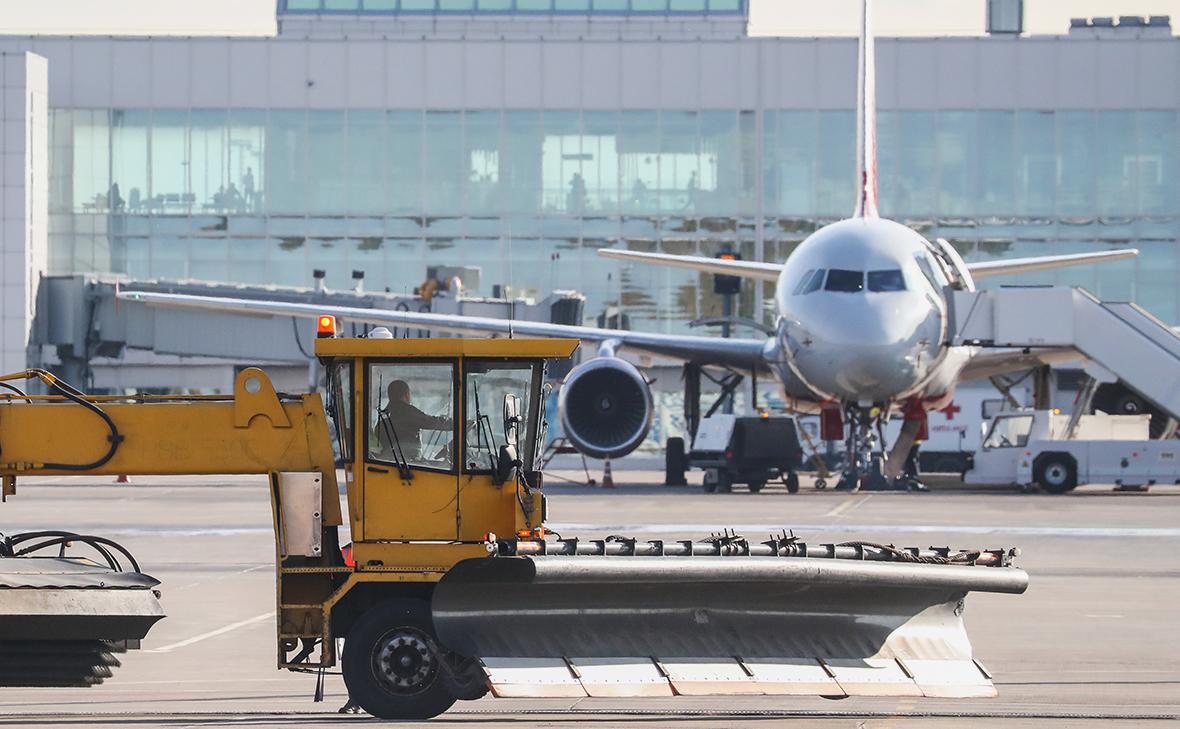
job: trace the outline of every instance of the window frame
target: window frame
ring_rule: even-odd
[[[525,365],[532,371],[529,384],[529,393],[535,393],[535,397],[531,397],[527,408],[524,432],[520,434],[520,441],[517,454],[524,465],[524,471],[530,471],[538,456],[535,452],[537,446],[535,442],[540,428],[540,412],[536,409],[541,407],[541,390],[546,370],[545,363],[527,359],[499,357],[469,357],[464,359],[461,386],[463,401],[464,426],[468,418],[467,401],[467,391],[468,363],[485,362],[508,365],[505,369],[513,369],[512,365],[518,365],[518,369]],[[492,473],[492,469],[488,468],[467,469],[467,443],[468,429],[464,427],[463,431],[460,451],[463,455],[463,474],[486,475]],[[502,402],[496,406],[502,411]],[[498,453],[492,456],[498,459]]]
[[[370,404],[372,392],[372,375],[374,366],[447,364],[451,366],[452,416],[452,443],[458,443],[458,428],[460,419],[459,378],[460,368],[458,358],[442,358],[364,358],[364,403],[365,409],[364,464],[378,464],[395,468],[399,467],[396,462],[374,457],[369,446],[369,435],[373,432],[373,409]],[[406,464],[410,470],[441,474],[458,475],[458,459],[453,451],[449,470],[412,463],[406,458]]]

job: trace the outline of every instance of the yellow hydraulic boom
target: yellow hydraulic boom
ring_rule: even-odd
[[[276,534],[278,666],[302,671],[336,665],[336,638],[347,638],[342,670],[351,695],[366,711],[387,718],[423,718],[491,690],[502,696],[656,695],[735,692],[962,696],[994,694],[989,677],[974,663],[960,616],[962,597],[970,590],[1023,592],[1028,579],[1004,551],[906,550],[864,543],[806,545],[787,532],[758,543],[729,532],[695,541],[583,540],[546,535],[542,475],[535,470],[545,439],[545,362],[573,354],[575,340],[402,339],[319,338],[315,350],[326,372],[327,408],[318,394],[278,394],[260,369],[242,370],[229,397],[100,397],[83,395],[43,371],[1,378],[10,391],[0,393],[0,472],[5,496],[15,493],[17,477],[29,474],[267,474]],[[163,613],[138,565],[117,580],[118,556],[104,540],[74,535],[109,558],[106,565],[59,559],[53,564],[76,581],[68,606],[61,594],[24,613],[25,628],[69,623],[75,640],[90,639],[80,679],[64,661],[38,686],[96,682],[109,673],[107,652],[142,638]],[[60,649],[47,627],[35,639],[0,626],[0,652]],[[11,384],[30,377],[40,378],[53,394],[31,397]],[[19,561],[16,544],[0,554],[0,583]],[[76,611],[78,587],[93,597],[94,610]],[[119,584],[124,601],[107,605],[107,583]],[[347,511],[341,512],[336,467],[343,469]],[[340,549],[345,518],[351,543]]]

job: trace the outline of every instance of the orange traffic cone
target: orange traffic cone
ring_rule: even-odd
[[[118,475],[115,481],[116,484],[131,484],[129,476],[125,474],[120,474],[122,475]]]
[[[611,461],[608,457],[604,462],[604,468],[602,482],[602,488],[615,488],[615,485],[613,481],[611,466]]]

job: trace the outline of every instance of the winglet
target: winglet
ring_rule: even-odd
[[[854,217],[878,218],[877,183],[876,109],[875,82],[875,47],[872,26],[872,0],[862,0],[862,21],[858,57],[857,136],[857,157],[856,176],[858,188]]]

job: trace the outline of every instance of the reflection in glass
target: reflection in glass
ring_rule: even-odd
[[[373,364],[369,371],[368,455],[370,460],[447,471],[452,470],[454,465],[452,446],[454,440],[453,385],[453,364]]]

